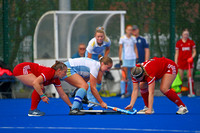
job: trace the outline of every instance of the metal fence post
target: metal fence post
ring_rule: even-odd
[[[170,43],[169,48],[170,46],[169,50],[170,48],[170,59],[174,60],[175,50],[175,27],[176,13],[175,15],[176,11],[175,13],[176,7],[176,0],[170,0]]]
[[[3,55],[4,63],[8,65],[9,63],[9,49],[8,34],[8,0],[3,0],[3,6],[2,11],[3,9],[2,13],[3,11]]]

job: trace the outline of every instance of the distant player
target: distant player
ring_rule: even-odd
[[[169,99],[176,104],[179,108],[179,110],[175,113],[180,114],[184,114],[188,113],[187,107],[185,105],[178,96],[173,90],[169,89],[177,74],[177,67],[175,63],[171,60],[168,59],[164,57],[160,58],[154,57],[154,58],[147,61],[141,64],[137,64],[137,66],[133,68],[131,72],[133,84],[133,91],[130,104],[125,108],[128,109],[132,109],[134,105],[138,95],[138,91],[140,87],[140,89],[141,95],[143,99],[145,104],[145,108],[138,113],[149,114],[150,114],[154,113],[153,106],[154,96],[155,84],[155,80],[161,79],[160,91]]]
[[[32,88],[34,88],[31,99],[31,108],[29,111],[28,116],[41,116],[45,115],[45,113],[38,110],[37,107],[39,103],[41,100],[41,98],[43,102],[48,103],[49,99],[48,98],[45,94],[45,91],[44,86],[52,84],[54,84],[60,96],[66,104],[67,104],[71,107],[72,105],[68,97],[65,93],[61,85],[61,83],[59,79],[60,78],[64,77],[67,70],[67,67],[63,63],[56,61],[56,63],[50,68],[51,67],[40,66],[39,64],[28,62],[21,63],[16,66],[13,71],[14,76],[24,84]]]
[[[73,104],[71,112],[70,110],[70,115],[81,115],[85,114],[79,111],[82,107],[82,100],[86,94],[89,87],[87,83],[90,79],[91,94],[94,95],[94,96],[101,105],[102,108],[107,108],[107,104],[102,100],[99,94],[96,85],[98,76],[101,72],[102,76],[105,71],[109,71],[111,68],[113,63],[111,58],[107,57],[100,57],[98,61],[88,58],[83,58],[69,59],[69,61],[65,62],[65,63],[67,67],[67,71],[66,76],[63,77],[63,80],[76,87],[79,88],[75,95],[74,101]]]
[[[136,44],[137,42],[135,37],[133,36],[132,35],[132,29],[133,29],[131,25],[127,25],[126,28],[126,34],[121,37],[119,41],[119,57],[120,63],[122,66],[122,72],[121,87],[121,98],[124,98],[131,95],[132,90],[133,86],[133,84],[131,80],[130,72],[133,67],[134,67],[136,63],[136,59],[138,58],[138,53]],[[127,87],[128,93],[129,94],[125,95],[125,90],[126,84],[127,82]]]
[[[101,55],[105,57],[108,56],[108,55],[110,51],[110,47],[111,43],[110,39],[106,36],[106,32],[105,32],[103,27],[97,27],[96,29],[94,38],[93,38],[90,40],[86,49],[86,52],[85,57],[87,57],[95,60],[98,61],[98,56]],[[88,82],[89,88],[87,92],[87,96],[88,100],[93,102],[97,102],[96,98],[92,95],[90,87],[90,82]],[[96,87],[98,91],[99,92],[101,88],[102,75],[103,77],[102,73],[99,73]],[[94,106],[93,104],[89,104],[89,107],[93,107]]]
[[[196,46],[194,42],[194,41],[189,39],[189,32],[186,28],[186,30],[184,30],[182,34],[182,38],[176,43],[175,62],[177,64],[179,73],[181,77],[182,82],[183,81],[184,73],[185,70],[187,70],[187,74],[188,72],[188,63],[190,64],[191,70],[191,74],[193,74],[194,63],[193,60],[196,55]],[[190,97],[194,97],[195,96],[194,89],[194,81],[192,78],[192,89],[193,91],[191,96],[189,95]],[[189,74],[186,75],[188,75],[188,88],[189,86]]]

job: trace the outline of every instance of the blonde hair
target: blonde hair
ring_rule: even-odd
[[[139,63],[140,64],[136,64],[136,65],[131,71],[131,75],[138,75],[143,72],[145,72],[143,73],[152,79],[154,78],[150,76],[149,75],[146,71],[144,67]]]
[[[65,64],[59,61],[56,61],[54,65],[51,66],[52,69],[56,70],[61,69],[62,70],[66,67],[67,67]]]
[[[107,56],[104,57],[104,56],[99,55],[98,57],[100,58],[98,58],[101,64],[102,61],[105,65],[112,64],[113,62],[111,58]]]
[[[106,34],[106,32],[105,32],[103,27],[100,26],[96,28],[95,34],[96,36],[96,33],[103,33],[104,35],[104,41],[108,42],[109,40]]]

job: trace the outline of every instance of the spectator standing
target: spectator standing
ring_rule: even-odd
[[[133,87],[133,85],[130,74],[131,69],[136,65],[136,61],[138,57],[138,55],[136,43],[136,39],[133,35],[132,37],[132,25],[127,25],[126,28],[126,34],[121,37],[119,41],[119,55],[120,65],[122,65],[122,77],[120,85],[121,87],[121,98],[124,98],[131,95]],[[125,96],[125,92],[126,84],[127,82],[127,90],[128,92]]]
[[[133,25],[133,29],[132,34],[136,37],[137,43],[136,43],[138,51],[138,55],[139,59],[138,58],[138,63],[141,63],[147,60],[149,60],[150,56],[149,44],[146,42],[146,39],[140,36],[139,33],[140,32],[138,27],[137,25]]]

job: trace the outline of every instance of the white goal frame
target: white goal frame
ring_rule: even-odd
[[[106,30],[107,24],[107,23],[111,17],[118,14],[119,16],[120,14],[120,34],[121,36],[124,35],[125,23],[125,17],[126,11],[49,11],[42,15],[37,24],[35,29],[34,36],[33,44],[34,46],[34,62],[37,62],[41,60],[52,60],[50,59],[38,59],[37,56],[37,36],[39,28],[40,22],[48,15],[53,14],[54,20],[54,51],[55,57],[54,61],[57,60],[66,60],[70,58],[71,56],[71,35],[74,25],[74,24],[78,18],[82,15],[87,14],[110,14],[105,20],[103,24],[103,26]],[[67,42],[67,58],[59,58],[58,39],[58,15],[60,15],[61,14],[77,14],[73,19],[70,25],[70,27],[68,31]]]

